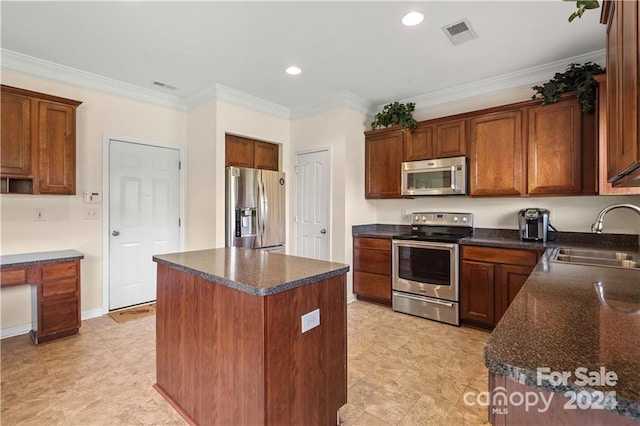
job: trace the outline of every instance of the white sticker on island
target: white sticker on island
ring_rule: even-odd
[[[310,312],[301,316],[301,328],[303,333],[312,329],[320,325],[320,309],[315,310]]]

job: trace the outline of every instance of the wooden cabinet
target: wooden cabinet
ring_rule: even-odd
[[[30,333],[33,341],[37,344],[72,335],[78,333],[81,325],[80,270],[80,258],[58,262],[48,263],[37,263],[29,266],[1,269],[0,274],[0,282],[2,287],[22,285],[31,285],[32,305],[32,329]]]
[[[608,110],[608,100],[607,96],[608,88],[608,79],[607,74],[601,74],[593,77],[598,83],[598,92],[596,116],[598,121],[597,143],[599,156],[598,165],[598,181],[597,186],[599,195],[620,194],[640,194],[640,187],[614,187],[608,180],[607,176],[609,156],[607,150],[609,133],[607,112]]]
[[[403,148],[405,135],[406,131],[404,131],[397,126],[386,129],[365,132],[365,198],[370,199],[397,198],[401,198],[401,170],[403,158]]]
[[[439,122],[439,120],[433,120],[435,124],[423,125],[419,125],[412,131],[406,133],[404,141],[404,161],[413,161],[430,159],[462,156],[466,155],[468,138],[467,129],[467,120],[458,120]]]
[[[234,166],[238,167],[263,169],[276,171],[279,170],[279,146],[276,144],[260,141],[233,135],[225,134],[225,166]]]
[[[581,194],[582,188],[581,161],[582,157],[581,108],[577,98],[563,100],[554,104],[528,108],[528,195],[534,195]]]
[[[491,113],[475,117],[470,120],[471,131],[470,136],[469,172],[470,196],[516,196],[525,194],[524,154],[523,115],[522,109],[517,110]]]
[[[461,318],[474,324],[491,327],[495,326],[499,321],[508,307],[522,287],[535,266],[543,251],[472,246],[461,246],[461,275],[460,292]]]
[[[391,305],[391,239],[360,237],[354,237],[353,242],[353,268],[354,272],[353,279],[353,290],[358,298],[370,300],[389,305]]]
[[[2,129],[0,170],[3,193],[53,194],[64,195],[74,195],[76,191],[76,109],[81,102],[2,85],[1,90],[2,103],[1,120]]]
[[[608,146],[608,179],[616,186],[640,186],[640,132],[638,123],[639,119],[640,102],[640,8],[637,1],[614,0],[616,1],[605,1],[602,9],[601,22],[607,23],[607,65],[608,83],[607,108]]]
[[[467,120],[454,120],[435,125],[435,133],[433,143],[433,158],[440,158],[462,156],[466,155],[467,137]]]

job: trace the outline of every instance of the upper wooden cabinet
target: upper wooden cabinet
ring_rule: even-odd
[[[600,21],[607,24],[607,59],[608,89],[607,99],[608,155],[608,179],[615,186],[640,186],[640,132],[638,123],[640,107],[640,8],[637,1],[610,0],[604,2]]]
[[[249,168],[255,168],[279,171],[278,161],[279,155],[279,145],[260,141],[233,135],[225,134],[225,166],[231,166]]]
[[[399,126],[395,126],[390,128],[365,132],[365,198],[370,199],[393,198],[401,198],[401,169],[403,158],[403,149],[405,134],[408,132],[399,128]]]
[[[467,132],[468,120],[453,120],[426,125],[421,123],[412,131],[406,133],[404,140],[404,161],[414,161],[430,159],[462,156],[466,155],[468,136]]]
[[[523,195],[525,191],[524,178],[524,157],[523,114],[522,110],[516,110],[480,115],[470,120],[471,133],[470,138],[469,171],[470,195],[483,196],[501,196],[508,195],[512,196]]]
[[[551,105],[532,107],[528,109],[528,194],[532,195],[565,194],[582,194],[582,176],[581,172],[582,146],[582,115],[580,105],[576,98],[563,100]]]
[[[608,104],[607,93],[608,87],[607,74],[601,74],[593,77],[598,83],[597,114],[598,120],[598,131],[597,135],[598,139],[597,143],[599,156],[598,165],[598,192],[601,195],[618,194],[640,194],[640,187],[615,187],[607,180],[608,158],[607,145],[608,147],[608,136],[609,134],[607,112]]]
[[[53,194],[72,195],[76,194],[76,109],[81,102],[2,85],[1,90],[2,105],[1,116],[2,133],[0,170],[3,193]]]

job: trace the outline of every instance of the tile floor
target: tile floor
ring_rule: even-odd
[[[118,324],[107,315],[83,322],[80,335],[37,346],[32,345],[27,334],[1,340],[1,425],[105,425],[124,424],[181,425],[186,423],[151,386],[155,383],[155,316]],[[479,425],[486,422],[486,410],[466,406],[461,398],[465,392],[487,390],[487,373],[482,360],[482,347],[489,333],[472,329],[454,327],[393,312],[390,308],[358,301],[348,305],[348,404],[341,409],[340,416],[344,425]]]

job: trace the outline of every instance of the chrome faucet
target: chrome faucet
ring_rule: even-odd
[[[596,220],[591,227],[591,231],[597,233],[602,233],[604,216],[610,211],[619,208],[628,208],[634,211],[640,215],[640,207],[632,204],[615,204],[606,207],[600,211],[597,216]]]

